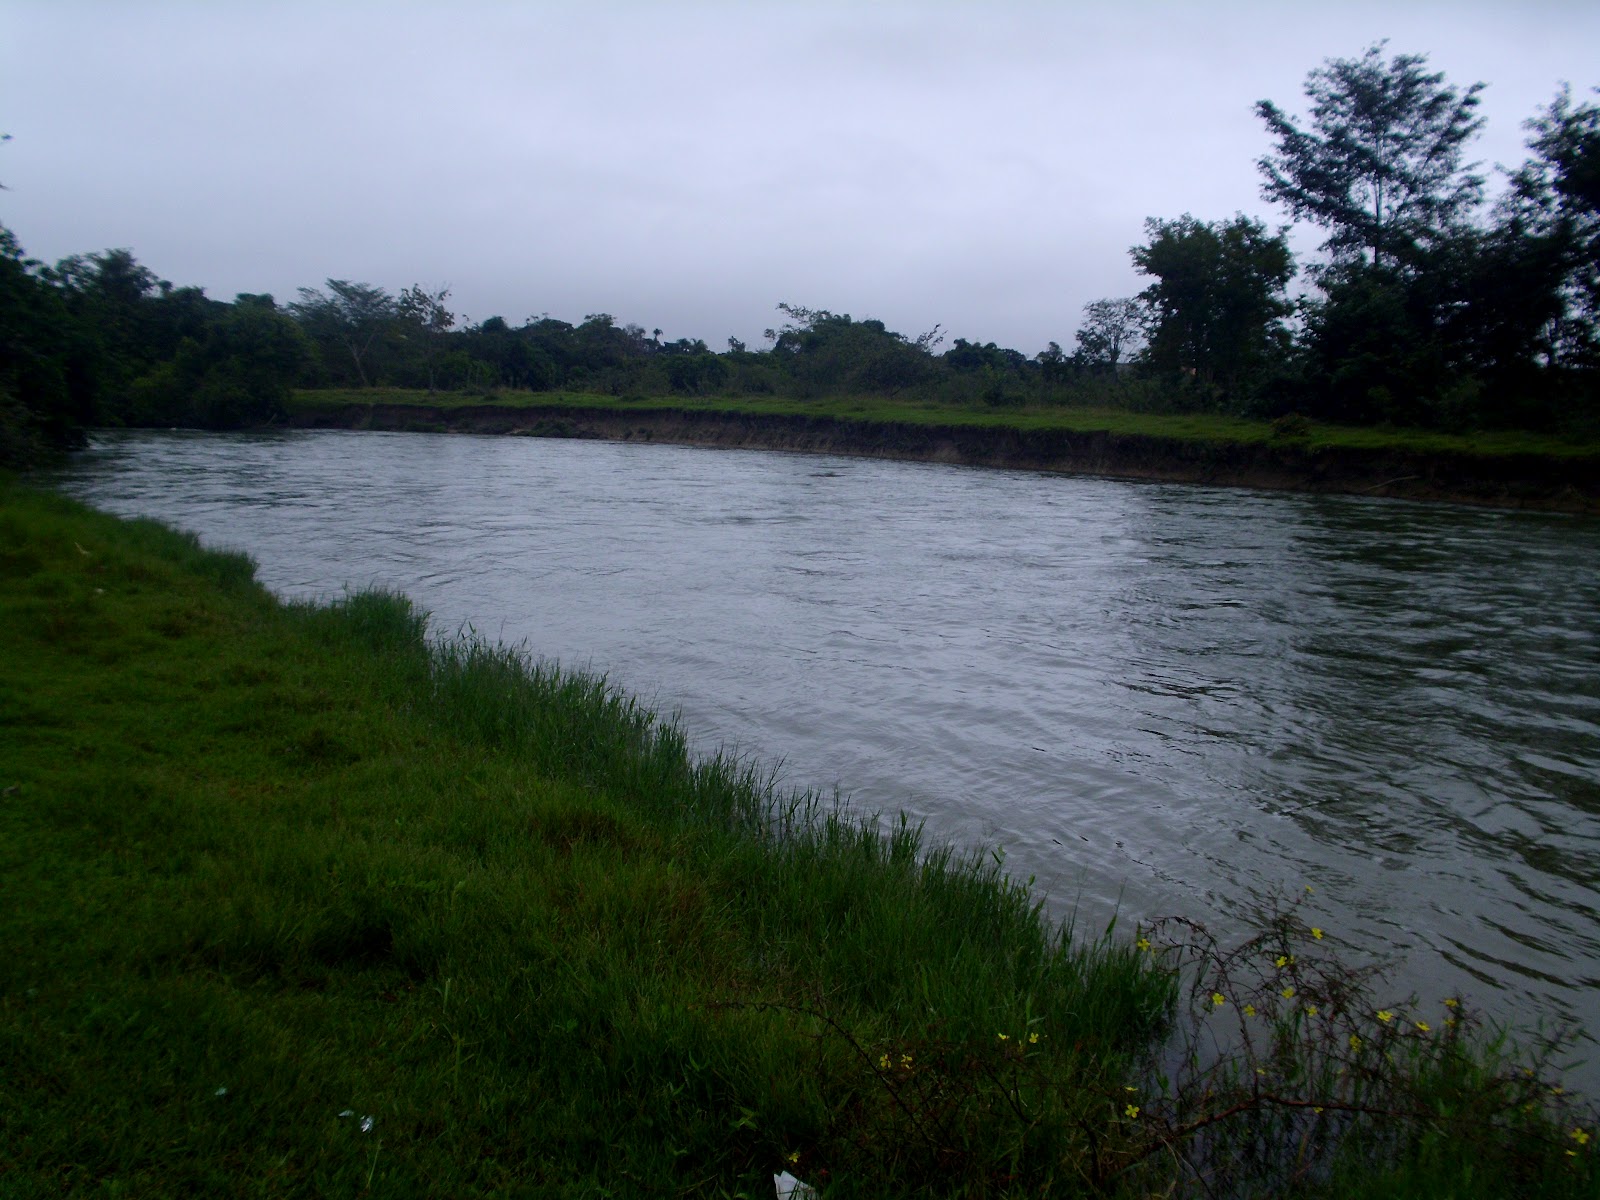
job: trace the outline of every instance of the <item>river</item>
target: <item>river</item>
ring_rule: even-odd
[[[572,667],[588,667],[679,718],[700,750],[724,746],[780,766],[785,785],[839,791],[861,809],[922,819],[935,839],[1004,850],[1006,865],[1089,931],[1183,912],[1235,937],[1261,890],[1316,888],[1306,912],[1356,959],[1395,955],[1394,991],[1416,991],[1427,1008],[1458,991],[1498,1018],[1600,1024],[1600,521],[1555,515],[776,453],[524,438],[332,431],[223,435],[142,432],[105,435],[54,480],[64,490],[118,514],[155,516],[255,557],[262,581],[284,597],[327,597],[375,583],[404,591],[431,612],[436,633],[470,629]],[[1600,1067],[1591,1062],[1575,1078],[1600,1093]]]

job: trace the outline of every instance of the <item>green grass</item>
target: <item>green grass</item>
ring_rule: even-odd
[[[875,397],[833,397],[808,400],[774,397],[639,397],[627,399],[595,394],[500,391],[491,399],[475,394],[377,388],[298,391],[289,407],[293,414],[342,410],[350,406],[378,404],[432,408],[591,409],[622,411],[669,411],[824,417],[853,422],[1102,433],[1205,443],[1240,444],[1280,443],[1312,450],[1341,449],[1487,457],[1524,456],[1564,458],[1600,457],[1600,441],[1520,431],[1494,431],[1460,435],[1390,427],[1355,427],[1307,421],[1289,440],[1273,422],[1213,414],[1142,413],[1120,409],[1055,406],[1038,408],[969,408],[918,400]]]
[[[0,516],[5,634],[0,824],[0,945],[0,1183],[7,1195],[183,1193],[469,1195],[519,1188],[577,1195],[757,1194],[786,1156],[837,1177],[839,1193],[883,1195],[883,1181],[949,1178],[976,1187],[1006,1163],[1048,1156],[1120,1077],[1163,1013],[1171,986],[1125,946],[1068,941],[996,869],[927,849],[907,827],[887,839],[809,797],[774,795],[751,767],[687,757],[681,735],[595,680],[528,667],[518,655],[470,642],[428,652],[421,619],[398,597],[360,594],[323,608],[278,606],[253,583],[249,563],[147,522],[120,523],[47,496],[8,490]],[[1037,1131],[996,1110],[992,1086],[945,1114],[937,1146],[888,1139],[901,1114],[875,1062],[926,1045],[1004,1065],[1000,1030],[1042,1035],[1030,1048],[1085,1084]]]
[[[1153,1050],[1172,1026],[1180,973],[1137,943],[1059,929],[993,861],[926,844],[904,822],[883,833],[813,796],[776,793],[751,764],[690,758],[680,733],[603,684],[470,640],[429,647],[422,618],[399,596],[360,593],[321,607],[278,604],[254,582],[251,563],[150,522],[124,522],[0,480],[0,1159],[5,1197],[224,1195],[295,1196],[771,1196],[771,1172],[786,1166],[834,1196],[1143,1194],[1186,1183],[1181,1104],[1162,1110]],[[1532,1159],[1479,1135],[1474,1192],[1532,1178],[1595,1196],[1594,1154],[1565,1155],[1569,1109],[1542,1102],[1518,1120],[1545,1139]],[[1439,1181],[1438,1147],[1400,1121],[1384,1179]],[[1466,1053],[1494,1103],[1502,1071]],[[1129,1087],[1151,1096],[1144,1119],[1127,1116]],[[1456,1133],[1443,1116],[1419,1128]]]

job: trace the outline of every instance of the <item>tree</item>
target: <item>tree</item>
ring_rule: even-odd
[[[1135,298],[1097,300],[1085,305],[1083,322],[1076,334],[1077,346],[1076,357],[1085,364],[1105,369],[1114,376],[1124,352],[1134,348],[1142,333],[1143,309]]]
[[[1304,91],[1312,103],[1309,130],[1303,130],[1268,99],[1258,102],[1255,110],[1276,140],[1277,152],[1259,159],[1267,199],[1284,204],[1295,219],[1304,219],[1330,230],[1324,248],[1337,260],[1370,256],[1373,267],[1389,261],[1406,269],[1464,219],[1481,198],[1483,179],[1461,164],[1464,146],[1484,125],[1476,114],[1482,82],[1460,92],[1444,83],[1444,75],[1425,73],[1426,55],[1399,55],[1385,63],[1381,41],[1357,59],[1333,59],[1309,73]]]
[[[1600,366],[1600,106],[1593,102],[1573,107],[1570,88],[1564,86],[1550,106],[1529,122],[1531,158],[1511,177],[1511,186],[1501,206],[1502,227],[1533,243],[1554,268],[1556,303],[1547,342],[1551,362]]]
[[[137,261],[128,249],[111,249],[96,254],[71,256],[41,275],[58,289],[76,322],[94,343],[91,361],[78,368],[93,375],[92,391],[112,392],[152,362],[151,303],[157,295],[170,295],[171,287]]]
[[[993,341],[986,344],[975,343],[959,337],[939,359],[952,371],[964,374],[984,371],[1001,372],[1015,370],[1026,360],[1019,352],[998,347]]]
[[[586,314],[583,323],[570,331],[570,341],[567,353],[573,360],[572,367],[583,372],[586,383],[592,386],[604,379],[616,388],[629,374],[629,367],[655,349],[644,329],[635,323],[618,326],[612,314],[601,312]]]
[[[93,422],[93,394],[73,386],[72,363],[82,363],[85,353],[84,340],[58,289],[41,277],[37,263],[24,257],[20,244],[9,229],[0,224],[0,468],[29,467],[54,452],[82,444],[84,426]]]
[[[262,298],[241,295],[214,327],[207,344],[209,369],[197,394],[195,412],[200,423],[220,429],[275,420],[283,416],[292,388],[310,352],[308,341],[297,323],[276,308],[270,296]]]
[[[1151,331],[1145,359],[1159,372],[1172,376],[1187,376],[1231,395],[1246,387],[1274,356],[1283,354],[1288,338],[1282,321],[1293,310],[1284,290],[1295,269],[1284,229],[1271,234],[1260,221],[1240,215],[1225,223],[1204,223],[1187,214],[1175,221],[1146,220],[1147,244],[1130,250],[1136,270],[1155,279],[1140,295]]]
[[[443,287],[430,291],[417,284],[401,291],[397,307],[398,315],[412,330],[420,347],[427,375],[429,393],[436,391],[435,369],[438,353],[445,336],[455,323],[455,315],[446,308],[444,302],[450,296],[450,288]]]
[[[719,387],[727,377],[727,365],[711,352],[703,341],[686,339],[662,346],[662,357],[669,386],[675,392],[698,394]]]
[[[1053,386],[1064,381],[1069,377],[1072,362],[1057,342],[1051,340],[1045,349],[1037,354],[1033,361],[1038,365],[1042,378],[1047,386]]]
[[[397,314],[396,301],[383,289],[369,284],[330,279],[326,283],[331,295],[312,288],[298,288],[300,299],[289,310],[301,323],[314,342],[336,346],[349,355],[360,387],[372,385],[367,369],[373,347],[391,326]]]
[[[195,336],[183,338],[172,357],[159,361],[129,387],[118,416],[134,425],[181,425],[224,430],[280,420],[292,388],[311,349],[301,325],[277,308],[270,296],[241,294],[233,305],[215,304],[208,326]]]
[[[778,330],[768,329],[765,335],[773,341],[773,354],[797,382],[803,394],[870,392],[892,396],[927,379],[934,369],[933,351],[943,340],[937,326],[913,339],[887,329],[882,321],[874,319],[854,320],[848,315],[781,302],[776,306],[791,320]]]

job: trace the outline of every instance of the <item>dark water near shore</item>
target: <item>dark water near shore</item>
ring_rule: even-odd
[[[862,808],[921,816],[937,838],[1004,848],[1007,864],[1091,928],[1181,912],[1237,932],[1251,891],[1315,885],[1310,915],[1358,954],[1401,954],[1395,991],[1417,991],[1428,1009],[1457,989],[1502,1018],[1600,1021],[1600,521],[1370,500],[1119,482],[828,457],[515,438],[328,432],[273,435],[126,434],[106,437],[59,479],[64,489],[113,512],[156,516],[256,557],[263,582],[287,597],[323,597],[377,582],[404,591],[433,613],[436,630],[472,629],[574,667],[590,667],[681,718],[699,747],[726,745],[782,765],[786,784],[843,790]],[[1590,1063],[1577,1081],[1600,1092],[1600,1064]]]

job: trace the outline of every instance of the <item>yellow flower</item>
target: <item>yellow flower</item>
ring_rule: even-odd
[[[1349,1044],[1352,1050],[1359,1050],[1362,1044],[1361,1038],[1354,1034],[1349,1035]]]
[[[1311,885],[1305,885],[1305,892],[1308,894],[1313,894],[1314,890]]]
[[[788,1161],[791,1165],[799,1163],[800,1156],[799,1152],[795,1151],[786,1156]]]
[[[1250,1017],[1255,1016],[1257,1010],[1253,1004],[1247,1004],[1243,1010],[1245,1016]]]
[[[1276,958],[1275,965],[1280,969],[1288,965],[1290,960],[1287,956],[1281,955]]]
[[[1457,1023],[1455,1019],[1446,1017],[1444,1024],[1446,1028],[1454,1028]]]
[[[1392,1021],[1394,1015],[1392,1011],[1386,1010],[1379,1010],[1376,1015],[1379,1021],[1387,1024]]]
[[[1444,1002],[1445,1006],[1452,1009],[1459,1007],[1459,1000],[1453,997],[1451,998],[1447,998]]]
[[[1002,1032],[997,1034],[997,1039],[1003,1042],[1010,1040],[1009,1035]]]
[[[1137,1087],[1125,1085],[1124,1091],[1131,1093],[1137,1093]]]
[[[879,1058],[879,1065],[880,1069],[888,1069],[890,1065],[889,1055],[885,1054]]]
[[[1281,995],[1285,998],[1292,998],[1295,994],[1295,989],[1291,986],[1283,988]]]
[[[1137,1119],[1140,1112],[1140,1107],[1136,1105],[1128,1104],[1125,1109],[1126,1116],[1133,1119]]]
[[[1324,933],[1322,929],[1314,926],[1311,930],[1313,938],[1317,940],[1322,940],[1324,936]]]
[[[1322,1107],[1318,1106],[1313,1108],[1314,1113],[1320,1115],[1324,1110]]]
[[[1137,940],[1136,945],[1139,950],[1148,952],[1152,949],[1152,945],[1148,938],[1141,937]]]
[[[902,1054],[900,1061],[900,1065],[902,1069],[909,1070],[913,1063],[913,1057],[909,1054]]]
[[[1581,1128],[1575,1128],[1570,1135],[1580,1146],[1587,1145],[1590,1140],[1590,1136],[1587,1131]]]
[[[1040,1039],[1040,1035],[1036,1032],[1030,1032],[1028,1039],[1029,1044],[1037,1044]]]
[[[1430,1032],[1430,1025],[1425,1021],[1419,1021],[1421,1020],[1415,1022],[1416,1028],[1422,1032]]]
[[[1306,1009],[1306,1015],[1313,1018],[1317,1016],[1319,1011],[1316,1005],[1308,1005]]]
[[[1223,1006],[1226,1002],[1226,998],[1219,992],[1213,992],[1211,999],[1214,1007],[1218,1007]]]

